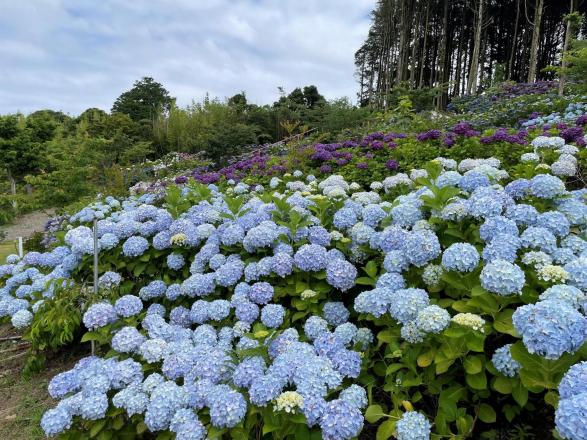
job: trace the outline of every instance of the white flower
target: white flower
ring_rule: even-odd
[[[475,314],[469,313],[459,313],[453,317],[452,320],[455,323],[463,326],[468,327],[476,331],[484,332],[485,320],[479,316]]]
[[[302,396],[298,392],[292,391],[286,391],[279,395],[275,400],[275,411],[283,411],[287,413],[294,413],[296,410],[296,408],[303,408],[304,401]]]

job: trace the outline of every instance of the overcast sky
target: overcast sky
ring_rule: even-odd
[[[367,35],[374,0],[0,0],[0,113],[30,112],[44,107],[77,115],[90,106],[109,110],[116,97],[131,87],[134,81],[144,76],[151,76],[164,85],[182,106],[202,99],[206,93],[223,98],[245,90],[250,101],[260,104],[273,102],[277,97],[277,87],[282,86],[288,91],[297,86],[313,84],[328,98],[347,96],[355,100],[357,88],[354,78],[354,54]]]

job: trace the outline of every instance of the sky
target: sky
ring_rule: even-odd
[[[97,107],[108,111],[117,97],[141,77],[150,76],[165,86],[181,107],[202,99],[206,94],[223,99],[245,90],[250,102],[261,104],[271,103],[278,98],[278,85],[288,92],[298,86],[313,84],[329,99],[346,96],[356,101],[357,86],[354,76],[354,54],[366,37],[375,0],[0,0],[0,114],[19,112],[26,113],[47,108],[75,115],[90,107]]]

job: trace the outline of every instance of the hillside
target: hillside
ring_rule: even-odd
[[[6,335],[21,334],[26,346],[3,339],[2,361],[13,366],[2,379],[6,385],[0,430],[13,438],[42,438],[42,434],[64,438],[262,438],[401,439],[446,438],[556,438],[581,439],[585,429],[583,387],[587,342],[585,236],[587,217],[584,183],[587,97],[578,92],[559,97],[555,83],[506,84],[480,95],[453,100],[448,112],[414,112],[409,98],[402,98],[398,107],[366,118],[364,122],[323,140],[320,133],[264,148],[253,148],[227,166],[193,165],[194,156],[171,155],[165,160],[135,165],[146,179],[133,185],[128,196],[103,196],[59,219],[43,239],[47,248],[33,247],[22,259],[12,254],[0,268],[0,310]],[[93,221],[97,221],[99,292],[93,292]],[[21,367],[29,379],[18,378]]]

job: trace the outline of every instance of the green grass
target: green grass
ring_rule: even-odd
[[[47,394],[46,388],[49,380],[48,376],[39,376],[26,380],[17,372],[10,376],[0,379],[0,386],[3,390],[4,403],[2,405],[2,417],[0,417],[0,437],[15,440],[33,440],[46,438],[40,426],[40,420],[44,411],[55,405]]]
[[[17,250],[14,242],[2,242],[4,243],[0,243],[0,264],[4,264],[5,262],[6,257],[11,254],[16,253]]]

